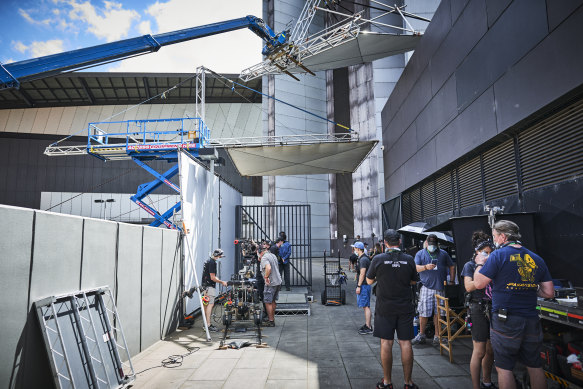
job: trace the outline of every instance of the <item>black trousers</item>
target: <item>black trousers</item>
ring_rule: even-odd
[[[279,263],[279,271],[286,288],[290,288],[290,270],[291,266],[289,262],[289,260],[287,264],[285,264]]]

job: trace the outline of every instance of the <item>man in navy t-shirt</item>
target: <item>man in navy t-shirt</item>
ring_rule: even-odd
[[[429,318],[433,315],[436,332],[433,340],[433,344],[439,344],[438,330],[439,326],[435,294],[441,294],[443,290],[443,286],[449,272],[451,282],[455,279],[455,268],[451,257],[443,250],[439,249],[436,235],[429,234],[426,241],[428,247],[417,252],[415,259],[416,269],[419,274],[422,285],[419,296],[418,309],[420,321],[419,334],[413,339],[412,344],[422,344],[426,342],[425,327]]]
[[[515,223],[505,220],[500,220],[494,224],[492,231],[493,240],[498,249],[493,252],[484,263],[484,258],[476,260],[476,270],[474,276],[475,287],[481,289],[492,281],[492,299],[491,340],[500,388],[514,388],[514,377],[512,371],[517,360],[527,366],[532,389],[546,388],[546,381],[540,356],[543,336],[540,322],[536,308],[537,297],[550,298],[554,297],[554,286],[548,269],[542,258],[521,245],[519,229]]]

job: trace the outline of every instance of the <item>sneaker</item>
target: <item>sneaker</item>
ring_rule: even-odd
[[[368,334],[372,334],[373,331],[371,327],[367,327],[366,325],[362,327],[364,328],[359,329],[358,332],[359,334],[364,335]]]
[[[419,387],[414,383],[410,384],[410,385],[408,384],[404,384],[404,389],[419,389]]]
[[[384,378],[383,378],[377,383],[376,388],[377,389],[393,389],[393,387],[392,383],[386,384],[384,384]]]
[[[433,345],[439,345],[440,343],[440,338],[438,336],[434,336],[433,341]],[[442,343],[447,343],[447,341],[446,341]]]
[[[358,331],[365,330],[367,328],[366,324],[363,324],[358,330]]]
[[[196,289],[195,287],[194,287],[187,291],[184,291],[181,296],[182,296],[182,298],[188,297],[191,298],[193,297],[193,294]]]
[[[263,327],[275,327],[275,322],[273,321],[269,321],[269,320],[265,322],[264,321]]]
[[[217,327],[211,324],[212,325],[208,326],[209,333],[210,332],[217,332],[219,331]],[[204,327],[203,328],[204,330]]]
[[[425,344],[426,342],[426,338],[425,334],[423,334],[419,333],[412,341],[413,346],[414,345],[421,344]]]
[[[493,382],[488,386],[484,385],[486,384],[482,382],[480,382],[480,389],[498,389],[498,388]]]

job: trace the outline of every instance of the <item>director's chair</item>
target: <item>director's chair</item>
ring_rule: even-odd
[[[466,338],[472,335],[465,333],[465,316],[468,310],[464,306],[462,297],[463,295],[463,285],[459,284],[455,285],[444,285],[444,297],[436,294],[437,304],[437,308],[439,327],[438,331],[439,335],[439,340],[440,356],[444,350],[448,351],[450,363],[453,363],[453,341],[457,338]],[[459,329],[451,329],[456,323],[459,325]],[[445,337],[448,341],[443,341]]]

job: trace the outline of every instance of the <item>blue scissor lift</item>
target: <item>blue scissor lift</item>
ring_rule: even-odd
[[[171,221],[173,214],[181,209],[180,201],[163,213],[144,203],[143,199],[163,184],[168,186],[180,194],[180,188],[169,180],[178,173],[178,150],[184,150],[194,157],[199,158],[216,156],[214,148],[207,148],[210,132],[201,118],[191,118],[161,119],[153,120],[136,120],[88,123],[88,134],[87,153],[104,161],[119,160],[132,160],[155,178],[153,181],[145,183],[139,186],[137,192],[130,199],[156,219],[149,226],[157,227],[163,224],[172,229],[182,229]],[[158,172],[146,163],[154,160],[164,160],[174,165],[163,173]],[[109,132],[111,128],[118,129],[117,132]]]

